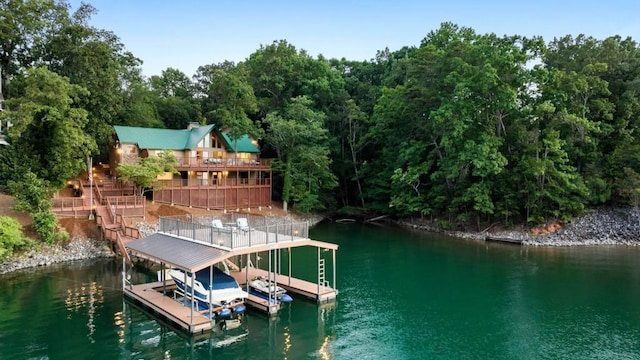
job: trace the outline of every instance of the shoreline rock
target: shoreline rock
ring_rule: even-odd
[[[640,210],[632,207],[614,208],[597,208],[588,213],[577,217],[554,232],[540,235],[532,235],[528,229],[523,228],[515,230],[488,232],[445,231],[429,224],[423,224],[411,221],[398,221],[398,224],[415,229],[439,233],[458,238],[484,241],[487,235],[503,238],[522,241],[522,245],[533,246],[584,246],[615,245],[636,246],[640,245]]]
[[[0,263],[0,274],[3,274],[23,269],[50,265],[58,263],[95,258],[101,258],[114,257],[115,255],[106,242],[92,239],[76,238],[64,244],[48,245],[43,245],[40,250],[32,249],[11,258]]]

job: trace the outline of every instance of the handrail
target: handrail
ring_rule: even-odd
[[[184,157],[180,159],[178,166],[183,167],[199,166],[215,168],[236,167],[258,167],[262,168],[271,167],[271,159],[263,158],[254,158],[248,159],[236,158],[232,156],[222,157],[212,157],[201,158],[199,157]]]
[[[252,223],[249,229],[243,229],[232,226],[221,228],[212,226],[212,219],[205,218],[204,216],[196,217],[193,216],[189,217],[178,216],[180,217],[161,217],[159,220],[159,231],[162,232],[204,242],[216,246],[226,247],[231,249],[284,242],[307,239],[308,237],[309,226],[308,222],[285,222],[273,224],[264,224]],[[244,217],[240,213],[237,217]]]
[[[214,187],[237,186],[270,186],[271,182],[271,178],[230,178],[216,179],[183,179],[159,180],[153,183],[153,187],[156,189],[183,187]]]

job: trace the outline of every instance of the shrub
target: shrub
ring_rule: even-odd
[[[28,244],[28,242],[25,238],[22,232],[22,227],[16,219],[5,216],[0,216],[0,259],[4,259],[12,255],[14,249],[19,248]]]
[[[450,222],[446,220],[438,220],[438,227],[444,230],[450,230],[453,228],[453,224]]]
[[[62,228],[60,226],[55,215],[51,212],[40,212],[33,214],[33,226],[41,241],[51,244],[58,240],[65,241],[69,239],[69,234]]]

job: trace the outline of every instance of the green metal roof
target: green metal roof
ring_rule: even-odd
[[[237,152],[242,153],[261,153],[257,146],[253,141],[248,135],[244,135],[239,139],[237,141]],[[227,147],[230,151],[235,152],[236,150],[236,145],[235,141],[231,139],[227,133],[222,133],[222,137]]]
[[[190,130],[183,130],[121,126],[114,126],[115,131],[120,142],[123,143],[136,144],[140,149],[169,150],[186,150],[193,149],[206,136],[215,129],[215,124],[191,128]],[[248,135],[244,135],[237,142],[237,152],[257,153],[261,152]],[[225,133],[220,134],[229,152],[235,152],[236,148],[235,142]]]
[[[137,144],[140,149],[156,149],[181,150],[192,149],[208,134],[214,129],[215,125],[208,125],[193,128],[189,130],[162,129],[158,128],[148,128],[121,126],[114,126],[115,131],[120,142],[125,143]]]

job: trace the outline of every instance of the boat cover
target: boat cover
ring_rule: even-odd
[[[235,279],[229,275],[226,274],[221,270],[214,266],[213,269],[213,290],[227,289],[232,288],[238,288],[239,286]],[[196,280],[200,282],[206,290],[210,289],[210,272],[208,267],[197,272],[196,273]]]

